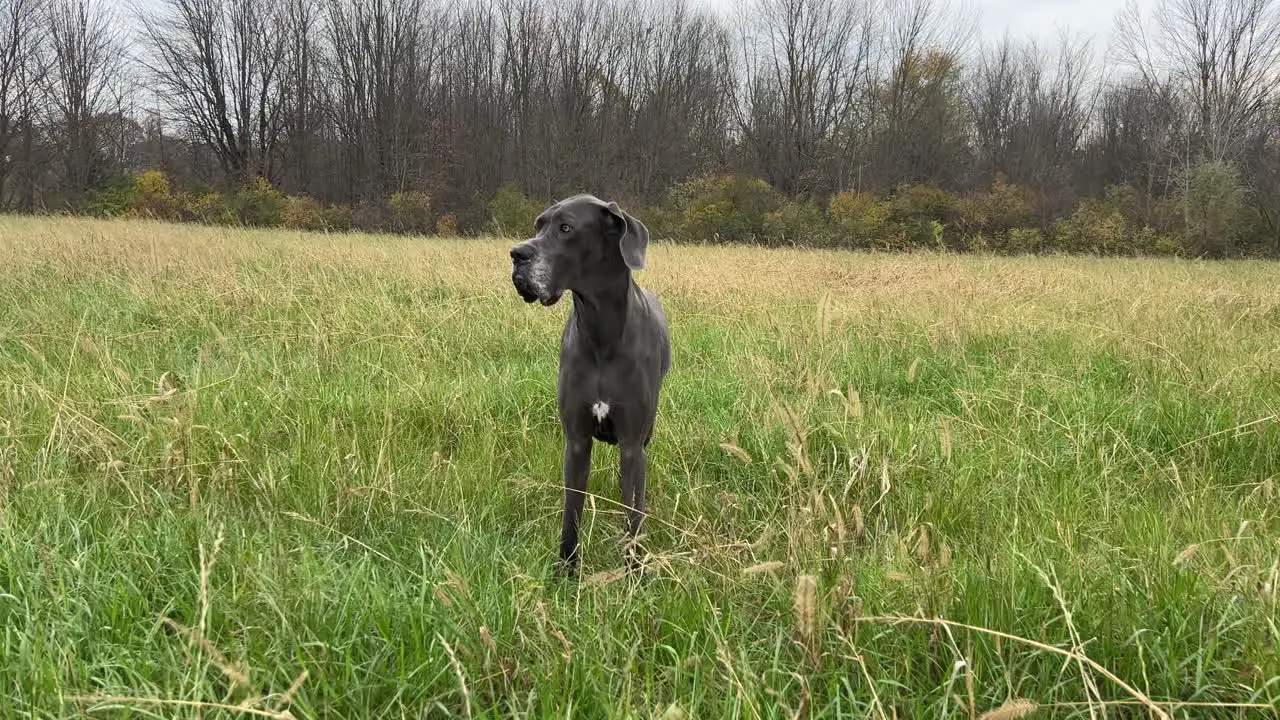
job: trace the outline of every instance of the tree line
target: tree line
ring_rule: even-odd
[[[1280,0],[1163,0],[1145,15],[1133,4],[1116,19],[1118,41],[1107,47],[1066,33],[1050,48],[1014,38],[982,43],[970,14],[941,0],[751,0],[729,17],[684,0],[157,0],[128,13],[107,0],[0,0],[0,208],[12,211],[151,215],[196,221],[415,232],[525,233],[530,214],[553,198],[587,190],[635,208],[660,234],[684,240],[900,248],[937,246],[961,250],[1179,253],[1213,257],[1280,253]]]

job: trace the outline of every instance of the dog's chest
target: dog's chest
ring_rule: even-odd
[[[616,377],[608,373],[596,371],[580,377],[575,403],[589,411],[590,418],[597,423],[602,423],[616,414],[616,410],[625,395],[625,388],[621,387]]]
[[[608,425],[625,414],[623,410],[636,403],[628,402],[629,392],[633,394],[637,385],[629,361],[624,360],[619,364],[605,366],[583,361],[575,362],[561,378],[567,387],[562,399],[573,413],[582,413],[589,422],[596,425]]]
[[[591,412],[597,422],[602,422],[609,416],[610,407],[608,403],[603,400],[596,400],[591,406]]]

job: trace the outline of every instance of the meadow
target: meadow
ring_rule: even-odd
[[[876,254],[654,244],[638,282],[660,293],[672,325],[674,358],[650,455],[645,579],[624,576],[615,449],[597,446],[584,525],[582,577],[572,582],[553,576],[561,497],[554,366],[567,305],[525,306],[509,285],[508,241],[309,234],[116,221],[0,217],[0,718],[360,718],[455,717],[1280,718],[1280,266],[1261,262]]]

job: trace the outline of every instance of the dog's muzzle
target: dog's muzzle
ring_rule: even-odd
[[[537,294],[527,276],[527,265],[523,268],[516,264],[512,274],[512,284],[521,298],[527,303],[531,303],[538,299]]]
[[[523,243],[512,248],[510,254],[513,263],[512,278],[512,283],[517,292],[526,303],[531,303],[539,299],[537,290],[530,276],[532,261],[537,252],[529,244]]]
[[[538,301],[545,306],[554,305],[560,298],[561,292],[552,292],[548,285],[545,263],[543,267],[538,267],[537,250],[526,242],[516,246],[510,252],[513,264],[512,283],[520,297],[527,303]]]

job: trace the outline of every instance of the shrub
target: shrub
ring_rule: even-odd
[[[801,202],[785,202],[776,210],[766,215],[762,234],[768,244],[787,244],[811,246],[816,247],[830,245],[831,234],[821,211],[816,204],[809,201]]]
[[[178,217],[178,201],[171,193],[168,178],[160,170],[148,170],[136,178],[126,203],[128,215],[158,219],[172,220]]]
[[[85,212],[93,216],[110,218],[123,216],[129,211],[129,204],[137,179],[129,175],[120,175],[109,178],[99,187],[89,191],[86,196],[82,207]]]
[[[1006,182],[1003,176],[998,174],[989,191],[970,195],[959,200],[956,207],[958,227],[967,235],[985,234],[991,236],[1006,234],[1014,229],[1031,227],[1035,218],[1035,206],[1030,190]]]
[[[1177,226],[1170,221],[1177,216],[1180,226],[1181,212],[1170,201],[1154,198],[1128,185],[1115,185],[1107,188],[1105,198],[1083,199],[1070,216],[1056,220],[1049,231],[1052,248],[1065,252],[1110,255],[1177,255],[1182,253],[1182,245],[1164,228]]]
[[[406,191],[392,194],[387,201],[390,217],[391,230],[398,233],[429,234],[433,228],[430,205],[431,201],[430,196],[425,193],[417,191]]]
[[[1043,234],[1038,228],[1030,227],[1015,227],[1000,235],[996,236],[994,247],[996,251],[1006,254],[1020,254],[1037,253],[1043,248],[1044,242]]]
[[[341,204],[331,206],[324,208],[322,216],[325,229],[334,232],[347,232],[351,230],[353,217],[351,205]]]
[[[390,208],[386,206],[385,202],[379,199],[359,201],[352,210],[352,227],[359,231],[372,233],[387,232],[391,230]]]
[[[1179,183],[1179,195],[1185,214],[1187,245],[1194,253],[1221,258],[1240,236],[1248,223],[1245,189],[1234,166],[1224,162],[1206,162],[1189,169]]]
[[[457,218],[453,213],[447,213],[440,216],[436,223],[435,230],[436,235],[443,237],[453,237],[458,235]]]
[[[1132,253],[1132,248],[1126,241],[1126,221],[1119,211],[1104,201],[1084,199],[1070,217],[1056,221],[1050,231],[1055,248],[1072,253],[1111,254]]]
[[[1130,242],[1137,242],[1138,235],[1133,233],[1133,229],[1150,227],[1154,233],[1170,236],[1179,235],[1184,227],[1184,213],[1178,197],[1156,197],[1128,184],[1118,184],[1106,187],[1104,203],[1121,214],[1131,235]]]
[[[508,237],[520,237],[532,232],[534,221],[544,208],[524,194],[515,185],[503,185],[487,205],[492,225],[491,230],[495,235]]]
[[[325,230],[326,226],[324,207],[316,200],[306,196],[288,196],[286,200],[280,219],[283,226],[291,229],[309,231]]]
[[[284,195],[277,190],[265,178],[257,177],[235,193],[232,203],[242,224],[255,227],[274,227],[280,225],[286,202]]]
[[[675,186],[670,193],[670,202],[676,215],[679,235],[691,240],[717,240],[723,242],[753,242],[763,235],[766,215],[778,209],[782,201],[777,192],[763,180],[736,175],[705,175]]]
[[[1143,226],[1134,236],[1132,242],[1138,253],[1148,255],[1178,256],[1183,254],[1183,249],[1181,245],[1175,238],[1160,232],[1149,226]]]
[[[969,249],[976,252],[992,252],[1007,255],[1030,254],[1041,252],[1044,247],[1044,236],[1040,229],[1032,227],[1014,227],[1003,233],[989,234],[981,232],[968,236],[966,240]]]
[[[1143,198],[1142,194],[1133,186],[1126,184],[1109,185],[1105,190],[1104,198],[1106,205],[1120,213],[1124,218],[1128,226],[1140,226],[1146,223]]]
[[[830,227],[837,245],[856,248],[870,248],[888,244],[891,232],[888,222],[889,214],[889,204],[871,193],[861,192],[842,192],[832,197],[828,205],[827,214]]]
[[[184,219],[210,225],[239,225],[239,217],[231,202],[224,196],[216,192],[210,191],[197,194],[183,194],[182,199],[182,214]]]
[[[632,214],[646,226],[652,239],[668,239],[678,234],[678,225],[676,213],[663,207],[654,206],[652,207],[641,207]]]
[[[957,227],[948,232],[958,217],[959,199],[947,191],[928,185],[907,185],[896,192],[889,202],[889,222],[900,228],[900,235],[908,247],[936,247],[945,246],[963,248],[964,244]]]

